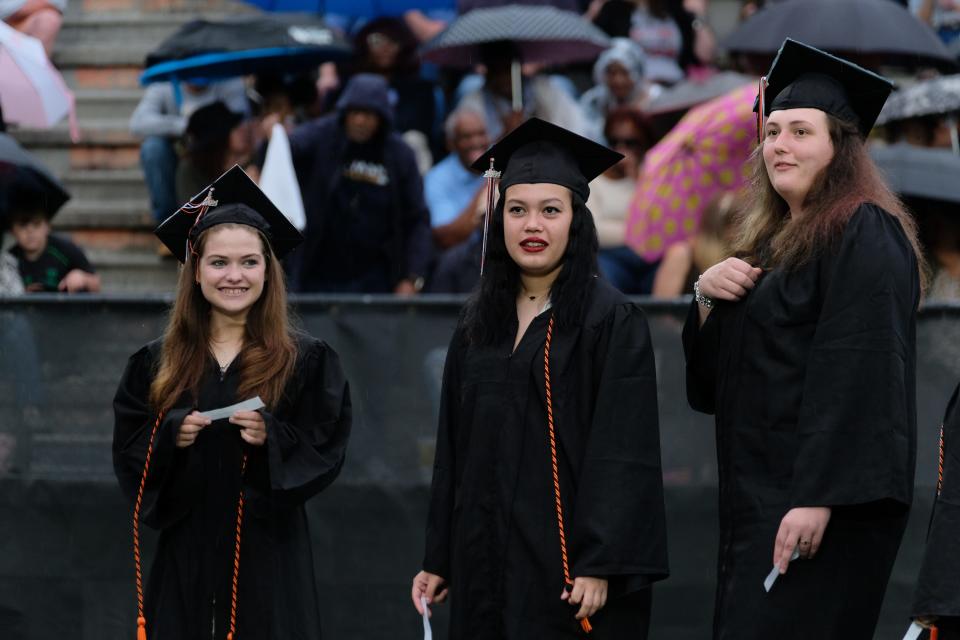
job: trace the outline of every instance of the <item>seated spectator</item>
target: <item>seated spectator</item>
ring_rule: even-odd
[[[649,82],[665,86],[676,84],[684,79],[689,69],[712,64],[716,54],[716,39],[707,22],[707,0],[614,0],[593,0],[586,16],[612,37],[629,37],[643,49],[646,55],[645,75]]]
[[[247,115],[249,108],[243,79],[238,78],[206,84],[183,83],[182,103],[178,105],[172,83],[155,83],[148,86],[130,121],[130,129],[133,134],[144,138],[141,148],[141,163],[150,197],[152,211],[157,223],[161,222],[178,209],[180,203],[176,197],[176,168],[178,159],[175,146],[178,139],[184,134],[190,115],[200,107],[220,100],[233,111]]]
[[[9,253],[5,252],[0,254],[0,296],[14,296],[24,293],[23,282],[19,273],[18,263],[15,257]]]
[[[442,153],[442,143],[439,138],[440,120],[437,106],[443,102],[437,85],[420,76],[420,60],[417,50],[419,43],[410,29],[401,18],[381,17],[368,22],[354,37],[357,72],[378,74],[384,77],[390,86],[394,117],[394,129],[402,134],[412,131],[418,131],[423,135],[432,154]]]
[[[635,192],[640,169],[645,153],[652,143],[652,133],[646,120],[635,110],[622,107],[612,111],[605,121],[604,134],[607,145],[624,155],[623,159],[592,182],[587,206],[593,214],[597,229],[600,247],[598,262],[601,274],[612,284],[623,292],[630,294],[648,294],[651,290],[655,266],[647,263],[631,249],[625,245],[626,219],[630,204]]]
[[[411,150],[394,130],[386,80],[377,75],[359,73],[349,81],[338,103],[336,112],[298,127],[290,135],[291,153],[303,197],[307,221],[305,245],[290,259],[291,283],[294,290],[316,292],[384,293],[413,294],[421,289],[433,258],[429,214],[423,196],[423,184]]]
[[[44,197],[43,188],[25,176],[11,186],[7,195],[4,217],[15,243],[9,252],[17,261],[23,287],[26,292],[99,292],[100,280],[81,249],[69,240],[51,234],[49,215],[43,208]]]
[[[931,148],[952,148],[951,126],[957,127],[956,121],[942,115],[930,115],[888,122],[882,127],[886,142],[890,144],[905,143],[917,146]]]
[[[563,88],[546,75],[536,75],[522,79],[523,110],[519,112],[514,111],[513,102],[511,66],[517,55],[511,42],[502,41],[489,44],[482,49],[481,57],[485,70],[483,86],[463,96],[459,105],[484,114],[487,133],[491,140],[496,140],[517,126],[529,117],[537,117],[582,135],[589,135],[588,124],[576,100]]]
[[[697,233],[687,241],[672,244],[665,252],[654,279],[652,296],[662,298],[673,298],[693,291],[693,285],[696,278],[710,267],[730,256],[730,247],[734,239],[739,210],[736,206],[737,196],[736,192],[723,192],[711,200],[705,207]]]
[[[960,35],[960,0],[909,0],[909,9],[923,22],[931,26],[945,44],[952,44]]]
[[[580,105],[589,124],[596,131],[590,136],[597,140],[601,138],[605,119],[614,108],[626,106],[641,110],[646,97],[646,89],[644,77],[644,53],[634,41],[624,38],[614,38],[611,46],[598,57],[593,70],[595,85],[581,96]]]
[[[453,112],[447,119],[445,127],[449,154],[426,174],[424,181],[425,199],[430,212],[434,243],[439,249],[448,249],[465,241],[477,227],[483,215],[485,184],[483,177],[469,169],[488,147],[489,143],[482,114],[462,107]]]
[[[66,6],[66,0],[0,0],[0,18],[13,28],[20,32],[40,40],[48,57],[52,55],[53,48],[63,20],[63,12]]]
[[[230,110],[223,102],[218,101],[199,108],[190,116],[183,141],[184,152],[178,163],[176,174],[176,193],[178,202],[185,203],[235,164],[245,164],[250,155],[251,147],[247,129],[243,122],[243,115]]]

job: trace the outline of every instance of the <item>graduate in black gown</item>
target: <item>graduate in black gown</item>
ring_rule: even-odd
[[[802,44],[787,40],[775,61],[759,101],[762,142],[755,156],[754,199],[741,222],[735,255],[701,274],[684,332],[688,399],[694,409],[715,415],[719,466],[720,512],[719,560],[713,637],[718,640],[871,640],[888,580],[903,535],[912,498],[916,447],[915,356],[916,312],[921,293],[922,264],[913,220],[884,183],[865,149],[865,139],[891,88],[888,80]],[[775,565],[779,576],[768,593],[763,582]]]
[[[148,640],[238,639],[247,640],[316,640],[321,634],[305,501],[332,483],[342,468],[351,422],[349,389],[336,353],[327,344],[290,328],[281,257],[300,241],[300,235],[239,168],[235,167],[157,228],[157,234],[183,263],[166,333],[131,356],[115,397],[114,468],[122,489],[135,504],[135,520],[159,531],[159,540],[138,616]],[[227,418],[211,420],[199,413],[232,405],[257,396],[266,404],[262,411],[236,410]],[[135,524],[135,547],[139,549],[139,524]]]
[[[956,551],[960,540],[960,443],[960,404],[958,400],[960,389],[959,385],[954,391],[946,410],[942,425],[940,447],[939,478],[936,498],[912,609],[912,616],[924,626],[938,628],[938,640],[960,640],[960,554]]]
[[[587,202],[589,181],[619,159],[619,154],[555,126],[533,118],[498,143],[477,162],[486,167],[491,157],[502,172],[499,201],[492,215],[484,272],[478,289],[467,304],[447,353],[423,569],[413,580],[412,597],[419,612],[421,595],[438,604],[450,596],[451,640],[577,638],[592,624],[594,638],[647,638],[652,583],[668,575],[660,457],[655,366],[647,322],[643,312],[597,275],[597,235]]]

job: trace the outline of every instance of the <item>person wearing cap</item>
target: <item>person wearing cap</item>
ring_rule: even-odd
[[[307,221],[305,245],[291,259],[291,286],[295,291],[414,294],[421,290],[434,257],[429,212],[424,200],[423,185],[412,150],[394,130],[387,81],[381,76],[362,73],[351,78],[337,104],[336,112],[300,126],[290,134],[291,154],[303,197]]]
[[[754,187],[730,257],[704,271],[695,284],[695,297],[683,332],[689,404],[696,410],[716,415],[720,497],[720,543],[714,638],[872,639],[889,577],[905,529],[913,491],[916,439],[916,313],[921,294],[924,269],[914,221],[885,183],[866,150],[865,139],[891,89],[890,81],[840,59],[788,38],[776,58],[758,97],[761,143],[754,157]]]
[[[232,639],[320,638],[320,622],[304,502],[330,484],[342,469],[351,422],[350,392],[338,356],[327,344],[293,328],[288,313],[283,271],[279,262],[303,238],[238,166],[233,168],[159,226],[156,233],[183,265],[165,334],[131,355],[114,399],[113,466],[122,489],[134,504],[134,532],[138,593],[138,632],[153,640],[196,638]],[[151,572],[141,591],[139,523],[160,531]],[[262,401],[239,407],[235,404],[253,399]]]
[[[647,322],[641,310],[597,275],[597,232],[586,205],[590,181],[620,159],[620,154],[535,117],[493,146],[474,166],[502,170],[498,202],[490,220],[484,269],[478,288],[466,304],[446,357],[423,569],[413,580],[411,596],[416,609],[451,598],[449,638],[574,638],[590,627],[594,638],[647,638],[653,583],[668,576],[660,455],[655,364]]]

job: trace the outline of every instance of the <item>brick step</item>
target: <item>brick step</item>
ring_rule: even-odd
[[[133,201],[146,202],[149,196],[142,171],[138,169],[107,170],[72,170],[63,175],[63,180],[74,201],[78,202],[97,201],[113,201],[120,200],[128,202]]]
[[[138,60],[136,64],[125,66],[77,66],[70,68],[61,68],[61,72],[67,85],[75,91],[82,90],[142,90],[139,80],[142,70],[142,60]]]
[[[178,264],[176,260],[160,257],[155,253],[111,252],[90,251],[88,254],[94,267],[100,275],[103,292],[119,293],[171,292],[175,289],[178,275]]]
[[[118,199],[104,200],[85,200],[71,199],[60,211],[54,219],[57,229],[82,230],[112,230],[151,231],[155,225],[147,199],[123,200]]]
[[[231,10],[244,11],[255,10],[253,6],[232,0],[72,0],[66,4],[65,17],[74,17],[86,14],[133,13],[167,13],[178,12],[194,14]]]
[[[67,123],[63,122],[50,129],[10,129],[9,133],[42,162],[56,175],[61,176],[71,170],[92,169],[136,169],[139,165],[139,139],[128,132],[128,118],[115,118],[104,120],[88,120],[81,123],[79,144],[72,144]]]
[[[78,119],[81,125],[89,121],[129,120],[143,94],[143,89],[79,89],[74,91]]]

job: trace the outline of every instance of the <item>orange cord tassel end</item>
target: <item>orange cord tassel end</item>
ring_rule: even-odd
[[[930,628],[930,640],[938,640],[938,629],[935,625]]]
[[[147,640],[147,636],[145,626],[146,622],[144,617],[137,617],[137,640]]]
[[[591,624],[588,618],[584,618],[580,620],[580,622],[582,628],[585,633],[590,633],[593,629]]]

